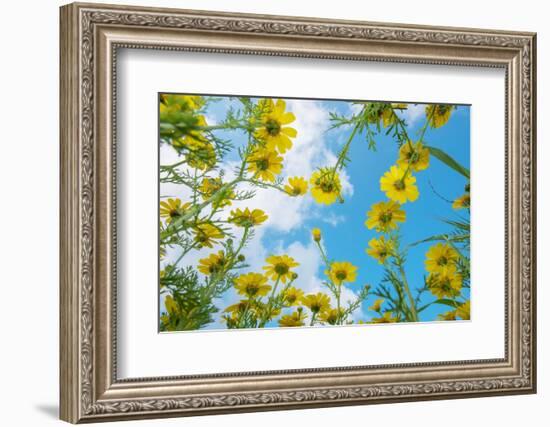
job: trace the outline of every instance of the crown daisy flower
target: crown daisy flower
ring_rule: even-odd
[[[341,192],[341,185],[338,173],[328,168],[321,168],[313,173],[310,179],[310,182],[312,186],[311,193],[314,199],[317,203],[329,205],[334,203],[340,196]]]
[[[343,262],[335,262],[331,263],[330,269],[325,271],[325,274],[335,283],[340,285],[344,282],[353,282],[356,280],[358,268],[349,262],[345,261]]]
[[[454,267],[457,260],[458,260],[459,256],[458,252],[450,245],[446,243],[437,243],[429,248],[426,254],[425,267],[428,272],[441,272],[450,267]]]
[[[380,232],[387,232],[398,227],[398,222],[404,222],[406,219],[406,215],[405,211],[401,209],[401,205],[393,200],[377,203],[371,206],[371,210],[367,213],[368,219],[365,221],[365,225],[370,229],[374,229]]]
[[[447,123],[450,118],[452,111],[455,107],[451,105],[434,104],[436,105],[427,105],[425,109],[426,116],[428,120],[429,125],[433,128],[437,128],[441,127]]]
[[[307,193],[308,187],[308,183],[304,178],[300,177],[294,177],[288,179],[288,184],[284,186],[284,190],[291,196],[301,196]]]
[[[266,276],[273,280],[281,280],[282,283],[286,283],[288,281],[293,279],[295,273],[291,271],[291,269],[300,265],[292,257],[285,255],[272,255],[267,258],[266,261],[269,265],[262,267],[265,271]]]
[[[369,248],[366,250],[367,254],[371,256],[377,260],[380,264],[384,264],[386,260],[392,253],[394,249],[394,245],[391,240],[387,240],[383,235],[378,238],[374,238],[369,241]]]
[[[267,148],[272,151],[277,151],[282,154],[292,147],[292,142],[290,138],[294,138],[298,135],[296,129],[284,125],[287,125],[295,121],[295,117],[293,113],[286,111],[286,104],[284,100],[278,99],[275,104],[272,99],[262,99],[257,103],[262,112],[260,117],[261,125],[256,131],[254,135],[259,141],[264,141]]]
[[[419,192],[416,183],[416,178],[409,173],[404,169],[394,165],[380,178],[380,185],[381,191],[385,192],[388,198],[402,204],[408,201],[414,201],[419,197]]]
[[[402,169],[406,170],[407,166],[411,170],[416,172],[427,169],[429,165],[430,155],[428,148],[424,147],[420,141],[413,143],[410,141],[401,146],[399,153],[399,158],[397,161],[397,165]]]
[[[267,295],[271,288],[271,286],[266,284],[268,279],[263,275],[258,273],[247,273],[236,278],[234,282],[236,290],[240,295],[244,295],[250,297],[248,298],[253,298],[257,296],[263,296]]]
[[[265,148],[257,148],[247,157],[248,171],[261,180],[268,182],[275,182],[276,175],[280,174],[283,168],[283,159],[276,151]]]

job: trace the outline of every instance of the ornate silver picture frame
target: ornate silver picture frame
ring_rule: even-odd
[[[536,35],[531,33],[360,22],[76,3],[61,7],[60,120],[61,149],[60,262],[60,418],[70,423],[348,405],[530,393],[536,392],[536,99]],[[505,357],[497,359],[323,368],[181,376],[122,379],[117,376],[117,304],[116,117],[117,51],[122,48],[309,58],[459,66],[503,68],[506,77],[502,95],[505,99],[505,191],[505,284]]]

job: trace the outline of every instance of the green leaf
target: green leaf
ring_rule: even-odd
[[[457,172],[464,176],[468,179],[470,179],[470,171],[466,168],[461,165],[455,160],[450,156],[442,150],[438,148],[429,146],[425,146],[429,151],[431,155],[432,155]]]
[[[433,302],[436,304],[441,304],[449,306],[455,308],[461,304],[456,303],[454,300],[446,299],[439,299]]]

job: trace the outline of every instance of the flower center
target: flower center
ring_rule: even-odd
[[[386,258],[388,254],[386,250],[385,249],[381,249],[383,250],[380,250],[379,254],[380,258]]]
[[[297,298],[295,297],[297,296],[292,294],[288,295],[287,293],[286,298],[287,302],[291,304],[295,302]]]
[[[384,224],[391,222],[392,218],[392,213],[390,212],[383,212],[379,217],[379,221]]]
[[[405,189],[405,184],[403,180],[401,179],[394,182],[394,188],[399,191],[401,191]]]
[[[259,289],[257,284],[249,284],[246,288],[246,293],[250,296],[255,296]]]
[[[345,280],[347,277],[347,273],[345,271],[339,270],[341,271],[337,271],[335,275],[338,280],[341,281]]]
[[[266,159],[260,159],[262,160],[258,160],[256,163],[258,169],[264,171],[268,169],[269,167],[269,161]]]
[[[437,263],[438,265],[443,266],[448,264],[448,260],[447,257],[443,256],[442,256],[438,259]]]
[[[272,136],[276,136],[280,133],[281,125],[279,122],[273,119],[271,119],[266,122],[265,127],[268,134]]]
[[[294,187],[292,191],[294,195],[300,195],[301,193],[301,192],[300,188],[296,187]]]
[[[170,210],[169,214],[170,218],[173,218],[181,216],[181,213],[176,209],[172,209],[174,210]]]
[[[285,275],[289,270],[289,266],[284,263],[279,263],[275,265],[274,269],[276,273],[280,276]]]
[[[316,312],[320,311],[321,307],[319,302],[316,302],[312,303],[310,308],[312,312]]]
[[[415,164],[413,163],[417,163],[419,160],[419,154],[417,152],[413,151],[414,152],[409,153],[408,158],[409,158],[409,162]]]
[[[322,182],[320,186],[321,190],[326,193],[330,193],[333,192],[334,186],[331,182]]]

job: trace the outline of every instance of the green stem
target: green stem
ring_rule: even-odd
[[[399,270],[401,275],[403,284],[410,304],[410,309],[413,321],[417,322],[418,320],[418,314],[416,309],[415,302],[409,287],[405,272],[401,264],[399,266]]]

